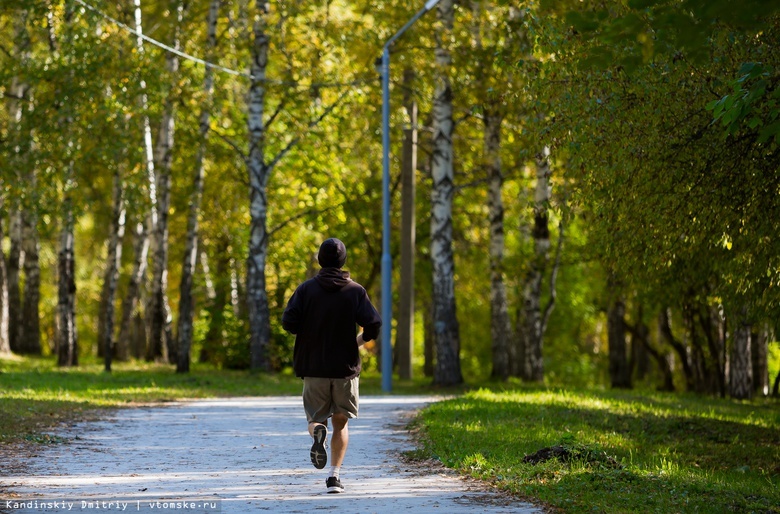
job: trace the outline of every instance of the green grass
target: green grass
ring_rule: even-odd
[[[103,409],[125,407],[154,402],[166,402],[184,399],[245,396],[300,395],[303,383],[290,372],[275,374],[252,373],[233,370],[219,370],[209,366],[194,365],[190,374],[176,374],[172,366],[139,362],[115,363],[111,373],[103,372],[103,365],[95,361],[73,368],[58,368],[51,357],[45,358],[12,357],[0,360],[0,443],[26,441],[40,443],[52,442],[43,432],[61,422],[93,417]],[[361,376],[361,394],[381,394],[381,378],[374,373],[366,373]],[[400,394],[422,392],[426,389],[422,379],[415,382],[395,382],[393,391]]]
[[[422,447],[409,455],[418,458],[439,458],[445,465],[490,482],[517,496],[539,501],[565,512],[659,512],[743,512],[780,513],[780,403],[773,401],[738,402],[687,395],[640,392],[572,391],[504,386],[499,390],[480,389],[430,406],[418,417]],[[172,367],[138,362],[115,364],[113,373],[103,373],[102,365],[94,361],[75,368],[57,368],[50,357],[0,359],[0,443],[55,444],[62,441],[46,432],[61,422],[90,418],[107,409],[192,398],[279,395],[300,395],[301,381],[288,372],[273,375],[216,369],[196,364],[190,374],[176,374]],[[564,462],[553,460],[535,465],[523,463],[523,456],[554,445],[563,445],[585,458]],[[429,386],[430,379],[420,378],[413,381],[393,381],[393,394],[463,393],[465,389],[441,391]],[[381,376],[367,371],[361,376],[361,394],[381,394]]]
[[[416,458],[437,458],[447,466],[492,483],[513,494],[542,502],[565,512],[643,513],[706,512],[741,512],[780,513],[780,409],[777,402],[759,400],[751,403],[673,394],[626,392],[543,390],[526,388],[512,391],[476,390],[460,398],[437,403],[424,410],[417,422],[421,432],[421,449],[409,456]],[[522,461],[525,455],[557,444],[588,457],[564,462],[554,459],[534,465]]]

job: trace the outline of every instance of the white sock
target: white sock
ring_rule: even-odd
[[[331,466],[330,469],[329,477],[334,477],[339,478],[340,468],[339,466]]]

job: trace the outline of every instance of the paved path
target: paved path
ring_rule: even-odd
[[[23,513],[80,512],[137,512],[306,513],[337,508],[339,513],[368,513],[389,514],[437,512],[449,514],[484,513],[541,513],[535,506],[481,490],[472,483],[440,471],[423,472],[399,461],[398,452],[413,448],[403,427],[411,412],[433,400],[427,397],[362,397],[360,418],[350,422],[350,444],[341,475],[345,494],[325,494],[326,470],[315,470],[308,459],[311,440],[307,432],[300,397],[273,397],[188,401],[161,407],[118,410],[110,420],[79,424],[59,434],[69,442],[42,447],[26,464],[27,469],[1,478],[15,494],[9,509],[8,498],[1,499],[0,512]]]

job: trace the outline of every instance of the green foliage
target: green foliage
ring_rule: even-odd
[[[467,393],[464,397],[434,404],[424,410],[416,422],[421,428],[424,451],[416,455],[433,457],[463,473],[486,480],[500,488],[524,498],[532,498],[568,512],[722,512],[745,511],[777,512],[780,477],[777,466],[780,420],[774,403],[741,403],[668,394],[602,392],[581,390],[522,389],[500,391],[480,390]],[[524,456],[555,445],[567,449],[568,457],[561,460],[555,458],[535,464],[524,462]]]
[[[725,95],[719,100],[714,100],[705,107],[713,112],[714,121],[720,123],[725,129],[725,135],[735,135],[739,129],[744,127],[748,130],[759,129],[757,143],[764,144],[771,140],[776,144],[780,142],[780,90],[777,86],[777,74],[771,65],[764,65],[760,63],[750,62],[742,65],[739,71],[739,77],[731,82],[732,93]]]
[[[677,322],[684,303],[723,308],[728,318],[747,304],[754,320],[776,319],[778,298],[777,189],[777,5],[759,0],[739,3],[714,0],[600,2],[565,0],[520,3],[504,1],[457,4],[453,40],[456,196],[453,226],[463,365],[468,382],[486,378],[491,358],[488,256],[489,230],[484,162],[484,115],[491,111],[504,116],[500,155],[504,177],[505,273],[511,319],[516,319],[522,282],[533,250],[528,236],[534,181],[528,166],[542,146],[551,146],[554,196],[551,228],[563,217],[566,231],[557,298],[544,346],[548,384],[603,384],[606,376],[605,281],[614,272],[629,299],[630,322],[642,303],[648,322],[661,306],[673,306]],[[165,70],[166,51],[146,42],[141,53],[132,34],[93,11],[63,1],[4,4],[0,11],[0,33],[6,42],[0,55],[0,193],[5,201],[2,222],[18,206],[37,210],[41,242],[43,339],[46,355],[55,347],[56,255],[65,168],[75,162],[78,329],[82,355],[94,354],[112,200],[111,184],[115,171],[122,177],[127,216],[118,298],[124,297],[133,263],[133,232],[150,209],[150,186],[144,161],[143,122],[148,116],[155,140],[167,92],[173,87],[177,103],[170,224],[169,296],[176,326],[178,291],[201,110],[205,105],[202,65],[184,59],[175,78]],[[377,4],[361,0],[310,4],[271,4],[265,142],[268,163],[294,143],[272,171],[267,190],[269,240],[267,274],[274,368],[282,370],[290,364],[293,339],[281,329],[279,318],[293,289],[317,269],[314,254],[323,237],[338,236],[349,246],[348,269],[376,301],[380,297],[381,225],[380,93],[373,63],[381,44],[419,8],[419,2],[400,0]],[[199,239],[201,256],[195,279],[196,349],[210,347],[211,364],[221,368],[245,368],[248,359],[244,284],[248,241],[246,77],[216,71]],[[433,15],[420,19],[391,50],[391,251],[396,262],[399,251],[401,142],[408,119],[404,104],[415,99],[420,115],[417,209],[417,349],[422,349],[424,311],[430,297],[429,224]],[[216,63],[240,71],[249,65],[253,5],[222,2]],[[182,24],[182,51],[204,57],[206,0],[190,2]],[[173,41],[174,17],[164,3],[143,4],[144,23],[163,44]],[[17,124],[8,95],[15,80],[30,85]],[[95,4],[110,16],[128,22],[129,11],[112,4]],[[416,72],[411,88],[402,83],[407,70]],[[312,123],[337,101],[335,108],[317,123]],[[209,281],[223,304],[212,300]]]

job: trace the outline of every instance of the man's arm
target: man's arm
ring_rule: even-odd
[[[298,306],[298,291],[296,290],[291,297],[282,316],[282,325],[285,330],[293,334],[297,334],[300,327],[300,310]]]
[[[362,327],[363,331],[359,334],[358,346],[367,342],[376,339],[379,335],[380,328],[382,324],[380,316],[363,289],[363,296],[359,305],[356,320],[358,325]],[[361,344],[359,341],[364,341]]]

